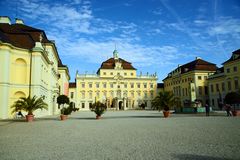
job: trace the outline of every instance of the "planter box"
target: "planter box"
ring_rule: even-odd
[[[183,113],[195,113],[195,111],[193,107],[189,108],[183,108]],[[206,112],[205,107],[197,107],[197,113],[205,113]],[[210,107],[210,113],[212,111],[212,107]]]
[[[190,107],[192,108],[183,108],[183,113],[194,113],[194,108]]]

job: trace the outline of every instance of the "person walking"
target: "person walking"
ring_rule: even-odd
[[[227,111],[227,116],[232,116],[231,111],[232,107],[231,109],[231,105],[227,104],[225,106],[226,113]]]
[[[209,116],[210,108],[208,104],[206,103],[205,107],[206,115],[207,116]]]

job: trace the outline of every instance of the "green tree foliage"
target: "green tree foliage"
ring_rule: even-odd
[[[33,112],[38,109],[46,109],[46,110],[48,109],[48,105],[43,101],[43,97],[37,98],[35,95],[32,99],[30,96],[26,98],[22,97],[16,101],[14,103],[11,107],[13,109],[12,112],[13,113],[15,113],[22,110],[28,112],[28,115],[33,115]]]
[[[100,116],[106,111],[107,107],[106,105],[98,101],[98,102],[93,103],[91,107],[90,106],[91,111],[96,112],[94,113],[98,116]]]
[[[64,105],[65,104],[69,104],[69,98],[65,95],[59,95],[57,98],[58,107],[59,106],[63,104]]]
[[[232,92],[228,93],[225,97],[225,103],[230,104],[240,104],[240,94],[236,92]]]
[[[164,91],[163,92],[159,92],[159,94],[154,98],[152,102],[152,106],[154,109],[158,109],[159,111],[163,109],[163,110],[168,111],[169,111],[169,110],[175,103],[174,94],[173,96],[172,92],[168,92]]]

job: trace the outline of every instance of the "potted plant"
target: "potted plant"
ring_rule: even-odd
[[[72,111],[72,107],[70,104],[68,107],[64,107],[61,109],[61,113],[60,118],[62,121],[67,119],[68,115],[70,115]]]
[[[35,95],[32,99],[29,95],[27,98],[23,97],[22,97],[16,101],[15,100],[14,104],[10,107],[13,108],[12,113],[17,113],[15,112],[20,111],[22,110],[27,112],[26,118],[27,122],[32,122],[34,118],[33,112],[38,109],[46,109],[46,110],[48,109],[48,105],[43,101],[43,97],[37,98]]]
[[[67,104],[69,104],[69,98],[65,95],[59,95],[57,98],[58,108],[60,109],[61,107],[60,113],[61,111],[60,119],[62,120],[66,120],[69,114],[71,114],[72,110],[72,105],[70,105],[67,107],[64,106]]]
[[[93,103],[90,109],[91,109],[91,111],[95,112],[96,116],[96,119],[100,119],[102,114],[106,111],[107,108],[106,105],[98,101],[98,102]]]
[[[160,111],[161,109],[163,112],[163,114],[165,118],[169,117],[170,113],[170,107],[172,107],[175,103],[174,94],[173,96],[172,92],[162,91],[164,92],[159,92],[159,94],[154,98],[152,102],[152,106]]]

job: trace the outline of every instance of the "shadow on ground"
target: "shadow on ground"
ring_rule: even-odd
[[[224,158],[209,156],[203,155],[187,154],[173,154],[175,155],[171,155],[176,159],[181,160],[235,160],[233,159]]]

